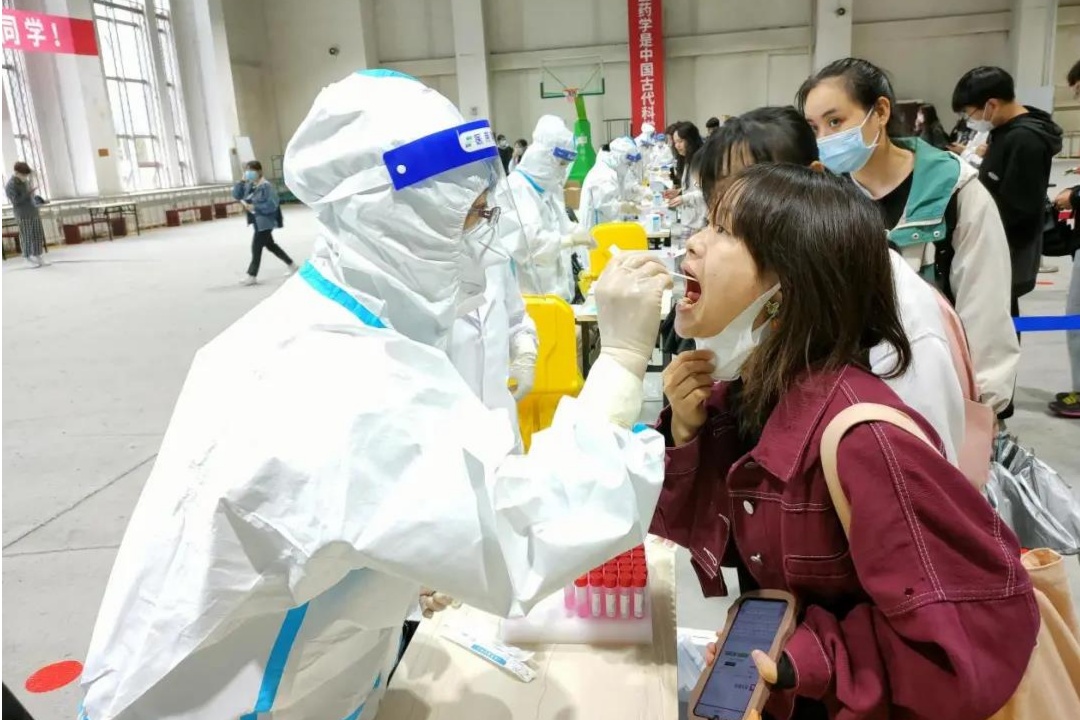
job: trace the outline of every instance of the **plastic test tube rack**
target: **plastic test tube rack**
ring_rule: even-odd
[[[581,576],[559,593],[542,601],[525,617],[505,620],[502,625],[502,639],[512,643],[551,642],[593,644],[646,644],[652,641],[652,625],[648,599],[648,571],[643,546],[638,546]]]

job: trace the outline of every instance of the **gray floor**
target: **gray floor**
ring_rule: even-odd
[[[278,287],[285,270],[274,257],[265,257],[261,285],[250,288],[238,286],[248,260],[249,231],[236,219],[150,232],[140,237],[57,249],[48,254],[53,266],[33,271],[16,258],[3,263],[3,601],[3,677],[39,720],[73,717],[80,697],[75,685],[51,694],[27,697],[21,688],[28,675],[38,667],[64,659],[83,659],[98,604],[127,521],[149,471],[185,373],[195,350]],[[1044,406],[1054,392],[1067,389],[1068,378],[1062,334],[1026,337],[1014,431],[1068,478],[1080,479],[1080,424],[1048,417]],[[679,625],[706,629],[722,621],[724,601],[703,599],[684,555],[680,559]],[[1070,268],[1062,261],[1060,273],[1041,276],[1045,283],[1023,305],[1027,314],[1061,314]],[[313,221],[307,210],[291,208],[278,239],[299,261],[310,249]],[[654,418],[656,405],[645,411]]]

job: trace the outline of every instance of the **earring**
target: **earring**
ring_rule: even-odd
[[[770,300],[765,305],[765,310],[767,315],[770,319],[776,317],[779,313],[781,305],[780,300]]]

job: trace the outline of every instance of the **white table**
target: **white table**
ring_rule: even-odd
[[[507,720],[521,718],[536,720],[601,720],[608,719],[675,720],[678,716],[676,643],[674,546],[651,535],[646,544],[649,567],[653,625],[653,646],[598,646],[555,644],[536,645],[526,648],[536,652],[532,664],[539,676],[528,684],[440,636],[443,622],[461,627],[480,628],[495,637],[499,618],[469,607],[441,612],[433,619],[422,622],[393,678],[380,707],[377,720]]]

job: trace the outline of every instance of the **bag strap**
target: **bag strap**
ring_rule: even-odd
[[[837,460],[839,443],[849,430],[859,424],[872,421],[883,422],[893,425],[920,439],[936,451],[933,444],[922,430],[909,416],[894,408],[874,403],[858,403],[843,410],[827,425],[820,443],[820,460],[828,489],[837,515],[845,532],[845,536],[849,534],[851,515],[851,506],[843,490],[837,470]]]

